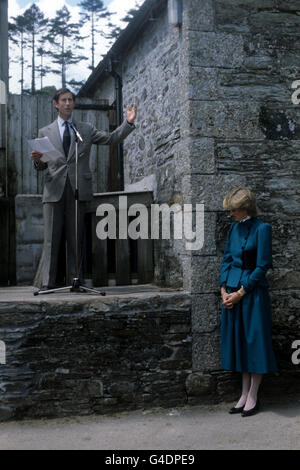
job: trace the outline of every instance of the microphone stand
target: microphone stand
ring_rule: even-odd
[[[103,291],[99,291],[95,289],[84,286],[80,284],[80,273],[78,248],[78,210],[79,200],[78,177],[78,145],[79,141],[84,142],[80,134],[76,128],[71,123],[70,125],[75,135],[75,232],[76,254],[76,277],[73,278],[72,285],[60,288],[51,289],[45,290],[41,290],[34,292],[34,296],[53,293],[58,292],[62,292],[66,290],[70,290],[70,292],[79,292],[77,293],[88,292],[95,293],[104,296],[107,294]]]

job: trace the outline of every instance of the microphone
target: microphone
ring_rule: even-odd
[[[83,140],[79,132],[73,124],[74,123],[71,123],[69,124],[71,128],[75,134],[78,139],[82,142],[83,142]]]

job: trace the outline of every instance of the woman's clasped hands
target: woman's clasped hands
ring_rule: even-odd
[[[241,299],[241,295],[239,293],[235,292],[231,293],[227,293],[225,289],[222,289],[221,291],[222,301],[224,302],[222,302],[227,309],[232,309],[234,305],[238,303]]]

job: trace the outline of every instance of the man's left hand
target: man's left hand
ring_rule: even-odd
[[[127,121],[132,124],[133,124],[136,118],[137,112],[137,107],[135,103],[132,108],[132,110],[129,105],[126,106],[127,114]]]

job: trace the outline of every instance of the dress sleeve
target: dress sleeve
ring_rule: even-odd
[[[268,270],[268,269],[272,267],[272,227],[268,224],[264,224],[258,229],[257,236],[257,253],[256,266],[249,276],[247,280],[242,284],[247,292],[251,291],[260,281],[265,280],[265,276]]]
[[[220,286],[222,286],[222,284],[226,282],[228,274],[228,272],[231,266],[232,260],[233,260],[231,255],[230,248],[230,238],[233,225],[232,223],[229,229],[226,240],[225,248],[221,267],[220,277],[219,282]]]

